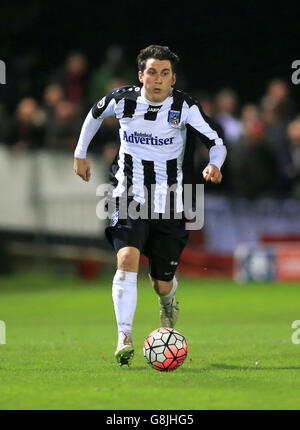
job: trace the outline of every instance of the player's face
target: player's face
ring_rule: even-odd
[[[146,98],[150,101],[156,102],[160,102],[166,99],[169,95],[171,91],[171,86],[175,84],[176,80],[176,75],[177,74],[173,73],[171,64],[169,60],[160,60],[149,58],[146,62],[146,66],[143,72],[139,71],[139,81],[143,84]]]

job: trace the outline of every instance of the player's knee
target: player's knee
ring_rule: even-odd
[[[139,252],[136,248],[130,247],[125,247],[127,248],[122,248],[118,253],[117,258],[118,256],[118,269],[123,271],[136,272],[138,271],[139,259]]]
[[[161,295],[165,295],[169,294],[171,290],[173,285],[173,281],[163,281],[152,278],[149,274],[149,276],[152,286],[157,294]]]

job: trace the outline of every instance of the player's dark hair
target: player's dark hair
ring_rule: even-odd
[[[146,65],[147,59],[152,58],[160,60],[169,60],[171,64],[173,73],[176,71],[176,66],[179,61],[179,56],[170,50],[168,46],[155,45],[151,45],[141,50],[137,57],[137,62],[139,71],[144,72]]]

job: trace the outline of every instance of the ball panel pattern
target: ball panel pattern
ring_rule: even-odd
[[[143,349],[144,356],[149,365],[155,369],[161,371],[171,371],[181,366],[187,357],[187,344],[184,336],[175,330],[167,327],[162,327],[151,332],[144,342]]]

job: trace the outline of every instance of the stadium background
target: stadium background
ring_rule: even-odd
[[[297,337],[299,322],[300,155],[299,104],[300,86],[292,83],[292,62],[299,59],[298,27],[299,19],[291,3],[275,8],[273,2],[176,3],[166,2],[45,2],[30,1],[23,3],[1,2],[0,59],[6,63],[6,84],[0,87],[0,409],[299,409],[299,358]],[[159,325],[157,299],[149,285],[146,262],[142,264],[138,285],[138,303],[133,329],[136,354],[132,368],[118,368],[113,359],[116,340],[116,329],[111,297],[111,281],[115,268],[115,257],[103,237],[104,223],[98,220],[95,212],[99,199],[95,188],[105,181],[109,163],[117,149],[117,126],[114,120],[106,121],[90,146],[89,153],[93,176],[87,184],[73,173],[73,153],[83,120],[90,107],[111,87],[137,82],[135,58],[140,49],[152,43],[166,44],[181,57],[177,86],[199,98],[205,111],[223,126],[229,155],[223,169],[224,180],[220,186],[205,184],[205,220],[203,230],[193,233],[180,263],[177,298],[180,303],[180,316],[176,328],[185,335],[189,346],[188,359],[177,372],[161,374],[147,367],[141,349],[145,336]],[[200,177],[207,155],[199,143],[195,164]],[[3,343],[3,321],[6,325],[6,344]]]
[[[112,119],[106,121],[90,146],[89,153],[92,160],[93,180],[87,185],[73,175],[72,156],[83,120],[90,107],[111,88],[131,83],[137,84],[136,56],[141,48],[152,43],[167,44],[182,57],[176,87],[191,93],[202,103],[204,111],[222,125],[229,156],[223,169],[224,179],[221,186],[205,185],[205,225],[202,231],[193,233],[179,269],[184,273],[193,276],[233,276],[235,251],[242,267],[236,277],[267,279],[273,277],[299,279],[298,258],[299,225],[300,165],[299,87],[291,82],[292,62],[299,58],[296,33],[296,19],[289,9],[275,10],[268,4],[226,4],[215,9],[205,4],[198,7],[191,5],[185,9],[170,6],[164,1],[157,13],[155,6],[139,7],[133,2],[110,5],[91,1],[62,6],[54,2],[42,4],[34,1],[19,5],[17,15],[12,4],[6,2],[1,10],[6,23],[0,28],[2,45],[1,58],[6,64],[7,84],[0,87],[1,195],[1,271],[28,270],[59,270],[93,277],[115,261],[103,237],[104,222],[96,219],[95,208],[99,200],[95,194],[96,185],[106,181],[108,167],[118,147],[118,124]],[[207,160],[205,149],[199,143],[194,166],[202,183],[201,172]],[[280,248],[252,248],[263,242],[283,242]],[[287,258],[289,270],[281,269]],[[286,248],[286,242],[294,243]]]

